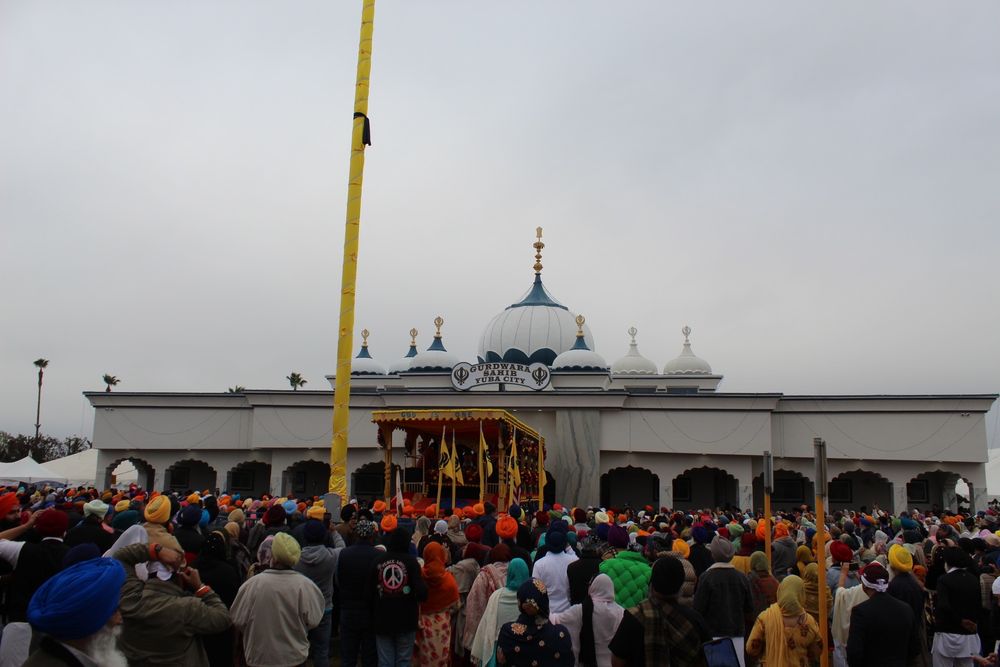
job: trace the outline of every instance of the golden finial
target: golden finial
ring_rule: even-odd
[[[577,337],[584,337],[583,327],[585,322],[585,318],[581,313],[575,319],[578,329]]]
[[[367,340],[370,334],[370,333],[367,329],[363,329],[361,333],[363,341],[362,347],[367,347],[368,345]]]
[[[415,345],[416,343],[416,338],[418,334],[418,330],[415,328],[411,328],[409,332],[409,333],[411,337],[411,345]]]
[[[632,326],[626,331],[631,338],[631,343],[636,345],[636,336],[638,332],[636,327]]]
[[[685,339],[685,343],[689,343],[689,337],[692,331],[692,330],[689,326],[685,325],[680,332],[684,335]]]
[[[441,328],[444,323],[444,319],[438,315],[433,321],[436,328],[435,338],[441,338]]]
[[[533,246],[536,250],[535,258],[534,271],[538,274],[541,272],[543,267],[541,263],[542,256],[541,252],[545,245],[542,241],[542,227],[536,227],[536,237],[537,239]]]

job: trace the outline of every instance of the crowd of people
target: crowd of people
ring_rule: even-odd
[[[264,667],[330,664],[331,637],[337,639],[342,666],[512,665],[525,667],[671,665],[802,667],[828,660],[834,666],[994,665],[1000,630],[1000,525],[996,509],[972,514],[905,511],[896,516],[877,508],[834,512],[821,526],[806,506],[764,517],[760,511],[545,506],[532,512],[515,504],[502,511],[487,501],[451,510],[425,504],[348,503],[332,516],[319,498],[246,498],[221,492],[149,493],[135,486],[122,490],[36,488],[25,484],[0,495],[0,577],[5,625],[0,643],[0,666],[245,665]]]

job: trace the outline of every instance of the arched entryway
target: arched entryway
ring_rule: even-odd
[[[298,461],[284,470],[282,476],[282,495],[300,497],[322,496],[328,491],[330,468],[329,463],[313,460]]]
[[[888,511],[892,511],[893,505],[893,485],[885,478],[874,472],[859,469],[842,473],[829,480],[827,491],[827,504],[830,511],[852,509],[871,513],[875,507]]]
[[[977,509],[974,505],[975,493],[972,483],[957,473],[939,470],[922,473],[911,479],[906,485],[907,509],[930,510],[973,511]]]
[[[362,501],[371,502],[384,497],[385,465],[381,460],[364,464],[353,472],[351,476],[351,496]],[[393,469],[390,479],[390,497],[396,494],[396,471],[400,470],[400,466],[393,463]]]
[[[772,511],[789,511],[805,505],[811,508],[815,505],[815,490],[812,480],[797,472],[777,468],[774,472],[774,485],[771,496]],[[763,511],[764,503],[763,478],[761,474],[753,479],[753,489],[754,509]]]
[[[247,461],[238,464],[227,473],[227,483],[226,490],[231,494],[237,493],[244,497],[258,498],[263,495],[270,493],[270,483],[271,465],[258,461]]]
[[[188,459],[176,462],[167,469],[164,482],[165,490],[179,492],[196,491],[200,493],[206,490],[214,493],[216,484],[216,471],[204,461]]]
[[[104,488],[116,487],[121,488],[127,487],[133,483],[146,490],[153,488],[155,477],[155,470],[147,461],[133,457],[126,457],[114,461],[106,467],[104,475]]]
[[[711,467],[700,467],[687,470],[673,480],[673,505],[675,509],[708,509],[734,507],[739,505],[739,490],[736,478],[723,469]]]
[[[600,494],[602,506],[619,508],[627,506],[640,508],[648,504],[659,507],[659,477],[648,469],[630,466],[612,468],[601,476],[601,487]]]

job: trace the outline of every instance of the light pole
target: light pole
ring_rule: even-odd
[[[39,358],[32,363],[38,368],[38,384],[37,395],[36,418],[35,429],[36,427],[35,440],[35,445],[38,445],[40,438],[40,407],[41,393],[43,382],[43,376],[44,370],[49,363],[49,360],[43,358]]]

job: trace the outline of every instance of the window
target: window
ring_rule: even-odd
[[[692,498],[692,490],[691,479],[687,477],[680,477],[674,480],[673,491],[673,501],[676,505],[677,502],[689,502]]]
[[[852,481],[848,479],[843,480],[833,480],[828,483],[828,494],[829,502],[834,503],[853,503],[853,492]]]
[[[774,480],[774,488],[772,494],[772,500],[776,502],[793,503],[805,503],[805,487],[803,478],[780,478]]]
[[[907,504],[929,503],[929,482],[926,480],[914,480],[906,484],[907,500]]]
[[[251,490],[254,488],[255,475],[253,469],[237,469],[232,471],[230,489],[242,491]]]
[[[170,489],[186,489],[189,487],[190,471],[190,467],[177,467],[170,469]]]

